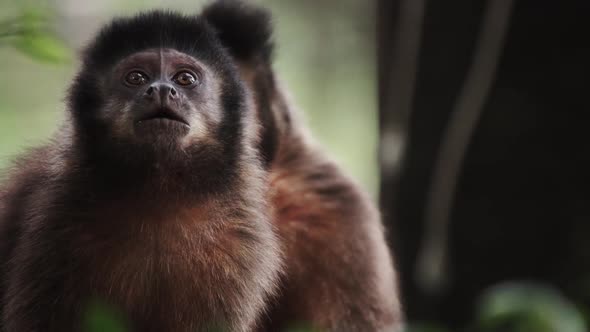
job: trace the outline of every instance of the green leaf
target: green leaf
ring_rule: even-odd
[[[478,325],[486,330],[499,331],[572,332],[585,332],[586,328],[583,316],[576,307],[553,288],[530,283],[514,283],[502,284],[494,287],[485,293],[480,302],[478,313]]]
[[[25,8],[18,17],[0,22],[0,36],[4,45],[11,45],[21,52],[29,56],[38,61],[53,63],[63,63],[70,60],[70,52],[68,48],[56,35],[52,33],[48,25],[50,15],[48,11],[40,8]]]
[[[28,7],[23,9],[18,20],[19,22],[25,30],[34,31],[39,30],[42,26],[46,24],[49,18],[49,14],[47,10],[43,10],[42,8],[36,8]]]
[[[99,301],[91,301],[87,308],[84,316],[83,329],[84,332],[126,332],[127,330],[125,321],[120,313],[109,306]]]
[[[41,31],[27,31],[15,39],[12,44],[14,47],[23,53],[39,61],[54,63],[63,63],[70,60],[70,53],[68,48],[60,40],[50,33]]]

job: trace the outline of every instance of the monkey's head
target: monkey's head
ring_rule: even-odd
[[[256,132],[261,125],[257,110],[249,98],[253,93],[240,74],[240,67],[245,63],[270,69],[271,33],[268,13],[258,8],[247,6],[236,1],[219,1],[207,7],[200,15],[188,16],[166,11],[155,11],[128,18],[115,19],[100,32],[84,53],[81,69],[70,91],[69,100],[75,138],[88,153],[121,165],[143,163],[181,165],[218,171],[230,168],[245,151],[255,150],[258,143],[249,132]]]

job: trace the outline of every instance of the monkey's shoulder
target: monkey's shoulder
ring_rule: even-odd
[[[298,223],[303,224],[307,227],[322,228],[363,227],[365,223],[379,223],[379,218],[374,205],[361,187],[357,184],[333,161],[319,152],[311,151],[298,161],[291,163],[285,167],[279,167],[271,172],[271,199],[275,214],[275,222],[279,224],[287,224]]]
[[[52,162],[59,163],[55,157],[56,146],[52,143],[47,144],[32,148],[18,156],[11,162],[9,166],[1,171],[2,176],[0,179],[0,219],[10,210],[24,205],[25,201],[35,193],[44,188],[55,178],[52,173],[52,169],[59,168],[58,164],[52,166]]]

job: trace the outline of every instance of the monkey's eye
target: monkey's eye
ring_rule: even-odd
[[[148,82],[148,78],[146,74],[139,71],[133,71],[129,73],[128,73],[125,78],[125,82],[130,85],[138,86],[146,84]]]
[[[177,84],[183,86],[189,86],[194,84],[198,81],[196,75],[190,72],[186,71],[183,71],[178,73],[173,77],[173,81]]]

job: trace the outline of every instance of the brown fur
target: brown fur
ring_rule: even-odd
[[[272,71],[267,50],[260,57],[246,49],[231,50],[236,62],[223,68],[207,67],[210,73],[223,69],[225,76],[213,77],[218,86],[244,88],[241,115],[241,136],[232,136],[236,145],[228,147],[211,134],[219,124],[207,123],[208,131],[193,142],[200,150],[189,150],[185,159],[176,149],[168,156],[165,149],[156,150],[167,162],[159,162],[153,153],[141,154],[150,147],[133,148],[91,136],[109,129],[94,127],[89,115],[76,108],[53,141],[21,158],[0,193],[0,332],[80,331],[89,304],[98,299],[121,313],[134,331],[202,331],[219,328],[235,331],[278,331],[298,324],[325,331],[394,331],[402,324],[396,278],[377,210],[365,194],[311,141]],[[234,65],[239,69],[240,84],[228,85]],[[82,102],[94,105],[96,97],[84,94]],[[222,97],[207,107],[221,110]],[[105,144],[98,156],[93,153],[94,144]],[[93,82],[92,76],[79,76],[82,83]],[[90,134],[80,130],[79,125],[92,127]],[[127,128],[114,126],[116,134]]]
[[[278,152],[270,170],[271,188],[270,196],[274,212],[273,219],[277,227],[285,251],[286,271],[281,283],[281,296],[275,304],[267,322],[267,331],[277,331],[294,326],[306,326],[321,331],[398,331],[402,322],[395,275],[389,250],[386,245],[380,217],[367,195],[330,160],[323,151],[314,144],[294,113],[290,102],[286,101],[282,90],[278,85],[273,94],[273,108],[280,130]]]
[[[3,320],[6,331],[69,331],[81,322],[71,317],[83,317],[85,307],[93,300],[105,301],[125,314],[136,331],[199,331],[216,326],[233,331],[250,331],[274,287],[274,279],[280,267],[280,249],[267,217],[260,171],[245,166],[242,171],[249,173],[240,189],[191,202],[178,201],[170,196],[130,195],[124,191],[109,197],[63,197],[63,186],[72,179],[74,170],[60,170],[60,174],[51,173],[52,151],[38,150],[22,162],[26,169],[15,176],[2,198],[1,234],[3,244],[12,242],[14,247],[2,251],[2,260],[7,271],[3,278],[5,288]],[[59,210],[62,205],[71,207],[47,218],[47,210]],[[30,191],[30,196],[20,200],[19,191]],[[26,228],[17,233],[9,230]],[[86,190],[93,192],[91,184]],[[35,183],[27,183],[30,177]]]
[[[253,92],[260,119],[264,102],[268,103],[278,148],[269,169],[270,187],[269,195],[273,210],[273,220],[277,228],[285,252],[286,270],[281,282],[281,293],[264,324],[267,331],[276,331],[295,326],[304,326],[323,331],[398,331],[402,320],[397,288],[397,281],[388,247],[385,243],[384,233],[379,214],[368,197],[313,141],[296,113],[284,90],[277,81],[270,67],[265,66],[263,60],[238,63],[242,77]],[[260,93],[260,85],[269,89]],[[269,121],[261,120],[264,125]]]

